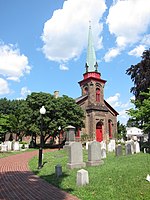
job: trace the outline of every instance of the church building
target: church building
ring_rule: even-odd
[[[83,75],[83,80],[79,81],[79,83],[81,90],[81,95],[80,97],[76,99],[76,103],[81,106],[81,107],[84,111],[85,115],[85,127],[81,130],[82,134],[86,134],[90,136],[90,138],[95,139],[100,142],[102,141],[106,141],[110,139],[115,138],[117,131],[117,118],[118,112],[108,104],[104,98],[104,87],[106,82],[107,81],[101,78],[101,74],[98,70],[98,65],[96,60],[96,56],[93,44],[91,26],[89,26],[88,45],[87,53],[87,57],[85,67],[85,72]]]

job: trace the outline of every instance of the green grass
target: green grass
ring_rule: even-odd
[[[26,152],[31,152],[29,151],[38,150],[36,149],[27,149],[23,151],[10,151],[4,152],[0,152],[0,158],[2,158],[7,157],[12,155],[19,154]]]
[[[37,164],[38,160],[36,156],[29,162],[30,168],[33,172],[50,183],[76,196],[82,200],[150,200],[150,183],[146,181],[146,177],[149,172],[150,174],[150,155],[142,153],[128,156],[115,157],[114,154],[108,154],[106,159],[104,160],[104,164],[100,166],[90,167],[85,167],[89,174],[89,184],[85,186],[76,186],[76,174],[79,169],[75,169],[71,170],[67,168],[66,164],[68,159],[67,154],[65,150],[61,150],[59,151],[51,152],[44,154],[44,165],[41,170],[37,170]],[[55,166],[60,163],[62,166],[63,175],[58,179],[55,175]],[[88,152],[84,151],[84,161],[87,161],[87,153]]]

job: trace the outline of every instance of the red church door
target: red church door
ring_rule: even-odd
[[[96,141],[100,142],[103,141],[103,134],[102,129],[102,125],[99,121],[96,126]]]

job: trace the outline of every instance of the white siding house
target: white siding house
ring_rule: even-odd
[[[140,129],[135,127],[127,127],[126,130],[127,132],[126,137],[128,138],[132,138],[134,136],[140,137],[143,136],[143,130]]]

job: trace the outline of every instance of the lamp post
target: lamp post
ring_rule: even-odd
[[[42,167],[42,157],[43,143],[43,116],[46,112],[46,110],[44,106],[42,106],[40,110],[41,118],[41,128],[40,143],[39,154],[38,169],[41,169]]]
[[[58,127],[59,133],[59,151],[60,149],[60,134],[61,126]]]

